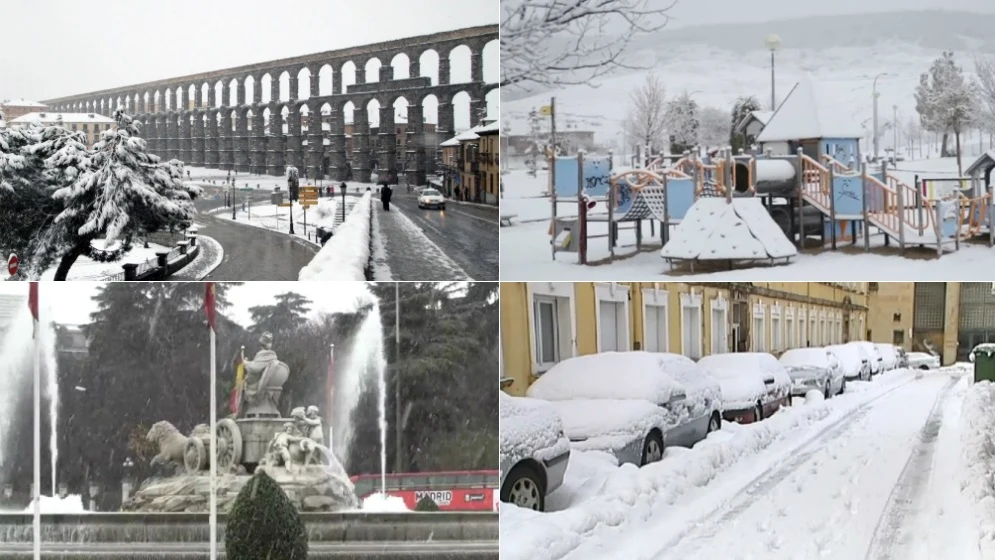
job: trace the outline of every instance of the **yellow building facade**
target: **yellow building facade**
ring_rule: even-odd
[[[679,353],[695,359],[710,354],[738,351],[762,351],[778,354],[790,348],[825,345],[864,339],[867,327],[868,283],[810,283],[792,282],[746,283],[640,282],[619,283],[507,282],[501,284],[501,341],[503,386],[511,394],[522,395],[536,378],[562,359],[599,352],[640,350]]]

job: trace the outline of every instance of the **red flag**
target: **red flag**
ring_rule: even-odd
[[[204,307],[207,317],[208,324],[210,329],[215,329],[215,304],[216,300],[215,287],[215,282],[205,282],[206,287]]]
[[[35,322],[39,320],[38,301],[38,282],[30,282],[28,304]]]

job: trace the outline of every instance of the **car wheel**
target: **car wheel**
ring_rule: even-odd
[[[918,369],[923,370],[928,370],[930,369],[929,366],[925,365],[923,365]]]
[[[709,420],[708,426],[707,433],[711,433],[717,431],[721,429],[721,418],[718,412],[714,412]]]
[[[830,391],[830,383],[831,383],[828,379],[824,388],[824,399],[826,400],[830,399],[831,396]]]
[[[845,377],[842,380],[841,386],[839,391],[836,395],[840,395],[845,392],[846,382],[847,381]]]
[[[545,492],[541,482],[541,477],[535,468],[525,463],[515,466],[506,478],[500,492],[501,501],[514,504],[519,507],[536,511],[544,511],[545,503]]]
[[[655,430],[649,433],[645,439],[642,451],[641,462],[640,466],[659,461],[662,459],[663,451],[663,442],[661,434]]]
[[[445,205],[441,205],[443,206],[440,206],[440,210],[445,210]]]
[[[754,415],[754,422],[758,422],[764,419],[763,408],[759,402],[755,408]]]

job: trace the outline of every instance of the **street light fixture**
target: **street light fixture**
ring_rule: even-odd
[[[769,34],[765,40],[765,45],[771,54],[771,110],[776,111],[777,107],[775,89],[775,53],[781,47],[782,42],[779,36],[775,34]]]
[[[877,91],[877,80],[882,77],[891,76],[892,74],[886,72],[882,72],[875,76],[872,86],[873,110],[873,147],[875,160],[877,160],[879,156],[878,115],[878,101],[879,95]]]

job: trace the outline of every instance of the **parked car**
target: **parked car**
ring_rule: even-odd
[[[882,365],[882,359],[876,347],[873,343],[865,341],[854,341],[846,344],[849,345],[853,345],[859,349],[868,361],[870,374],[872,377],[884,371]]]
[[[615,455],[620,463],[643,465],[662,459],[663,451],[668,446],[691,446],[721,427],[720,396],[719,386],[690,359],[679,354],[636,352],[608,352],[571,358],[558,363],[540,377],[528,390],[528,396],[549,401],[562,420],[565,432],[574,450],[601,450]],[[696,379],[696,384],[682,384],[681,380]]]
[[[418,208],[438,208],[444,210],[445,208],[445,199],[439,191],[431,188],[423,188],[418,194]]]
[[[922,352],[912,352],[907,354],[907,358],[908,362],[907,367],[914,369],[920,369],[924,370],[937,369],[941,367],[941,361],[939,356],[930,353]]]
[[[789,403],[791,380],[778,361],[773,355],[766,353],[726,353],[710,355],[699,359],[698,365],[718,381],[722,391],[723,417],[727,421],[746,423],[762,420]]]
[[[501,390],[499,400],[499,419],[501,428],[499,439],[500,501],[511,503],[524,508],[545,511],[545,498],[562,484],[569,460],[570,450],[569,442],[564,433],[561,421],[550,404],[541,400],[509,396]]]
[[[889,371],[899,367],[899,358],[894,345],[886,343],[875,343],[874,345],[882,359],[882,371]]]
[[[859,347],[855,345],[846,344],[827,346],[826,349],[834,355],[840,363],[844,378],[848,381],[858,380],[869,381],[871,377],[869,361],[865,353],[861,351]]]
[[[786,351],[779,359],[792,381],[791,396],[805,396],[810,390],[817,390],[823,393],[825,398],[840,394],[844,391],[846,381],[843,368],[834,354],[827,349],[817,348],[797,348]]]

